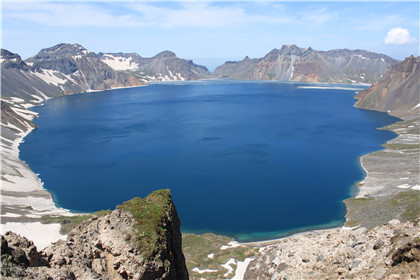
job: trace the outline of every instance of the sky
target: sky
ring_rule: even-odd
[[[419,1],[271,1],[165,1],[120,1],[26,0],[2,0],[2,47],[20,55],[25,59],[34,55],[42,49],[61,43],[77,43],[94,52],[135,52],[144,57],[151,57],[164,50],[174,51],[181,58],[192,59],[195,63],[205,65],[211,70],[228,60],[240,60],[247,56],[254,58],[262,57],[271,50],[289,44],[295,44],[301,48],[311,47],[316,50],[327,50],[344,48],[353,49],[362,49],[385,54],[400,60],[411,55],[419,56]]]

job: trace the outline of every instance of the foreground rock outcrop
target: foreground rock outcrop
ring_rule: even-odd
[[[180,230],[180,222],[174,205],[169,190],[160,190],[154,192],[144,199],[136,198],[117,207],[117,209],[102,217],[92,216],[70,232],[66,240],[60,240],[39,253],[30,241],[13,233],[9,232],[2,236],[2,274],[4,278],[11,277],[23,277],[30,279],[188,279],[188,273],[181,247],[182,241]]]
[[[248,266],[244,279],[250,279],[254,280],[261,279],[420,279],[420,219],[413,222],[401,223],[397,220],[393,220],[384,225],[368,231],[364,228],[353,229],[337,229],[320,232],[310,232],[290,237],[280,241],[276,244],[262,248],[257,256]]]

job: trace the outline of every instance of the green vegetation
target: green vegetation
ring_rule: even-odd
[[[360,225],[367,228],[371,228],[387,222],[397,217],[401,222],[416,220],[420,215],[420,192],[415,190],[410,190],[408,191],[404,191],[389,197],[369,198],[351,198],[344,200],[347,210],[345,225],[351,227]]]
[[[420,217],[420,191],[411,190],[411,191],[400,192],[392,198],[390,199],[390,203],[392,207],[399,207],[403,206],[405,208],[403,212],[402,212],[400,216],[400,220],[403,222],[408,221],[412,221]]]
[[[420,149],[420,144],[407,144],[397,143],[394,143],[390,144],[384,144],[383,146],[386,148],[396,150],[403,150]]]
[[[365,205],[370,202],[374,200],[374,198],[350,198],[346,200],[346,204],[348,203],[353,205],[356,206],[361,206]]]
[[[74,228],[86,220],[93,216],[101,217],[111,212],[111,210],[102,210],[100,211],[88,214],[73,216],[49,216],[49,215],[41,217],[41,223],[46,224],[54,223],[58,223],[61,224],[60,233],[63,234],[67,234]]]
[[[183,250],[186,260],[187,267],[191,278],[222,279],[227,277],[222,276],[228,271],[220,265],[224,264],[231,258],[242,261],[246,258],[254,256],[258,251],[256,248],[248,246],[242,246],[220,250],[221,246],[225,245],[234,240],[233,238],[210,233],[206,233],[201,235],[189,234],[183,234]],[[202,270],[208,269],[217,270],[214,272],[206,272],[202,274],[193,271],[191,270],[196,267]],[[213,259],[207,256],[213,253]],[[235,270],[236,268],[234,264],[230,266]],[[232,273],[229,277],[233,277]]]
[[[126,240],[132,240],[137,245],[137,249],[147,258],[151,258],[155,252],[159,251],[165,242],[166,236],[166,230],[163,226],[163,222],[171,210],[172,204],[170,189],[165,189],[163,190],[159,190],[152,193],[144,199],[140,198],[135,198],[122,204],[118,208],[128,211],[133,215],[135,222],[133,229],[133,233],[127,233]]]

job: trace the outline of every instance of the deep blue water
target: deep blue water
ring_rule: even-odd
[[[307,228],[341,225],[344,220],[345,209],[342,200],[349,197],[352,186],[364,176],[359,160],[361,155],[381,149],[380,145],[396,136],[392,132],[375,129],[398,120],[383,113],[353,108],[355,90],[301,88],[309,84],[208,81],[192,83],[171,83],[56,98],[35,109],[41,116],[35,121],[40,127],[30,133],[20,147],[21,156],[45,183],[45,188],[52,192],[57,204],[65,208],[80,211],[94,211],[102,209],[114,209],[116,205],[137,196],[143,197],[158,188],[170,188],[181,219],[183,231],[222,233],[235,236],[241,240],[264,239]]]

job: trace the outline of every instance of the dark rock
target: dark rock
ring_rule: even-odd
[[[374,250],[378,250],[378,249],[382,248],[383,244],[384,246],[384,242],[385,241],[379,240],[374,244],[373,248]]]
[[[397,249],[397,250],[392,256],[392,262],[393,260],[392,266],[395,266],[400,264],[401,263],[405,262],[409,263],[414,262],[420,262],[420,241],[417,240],[416,242],[409,243]]]

